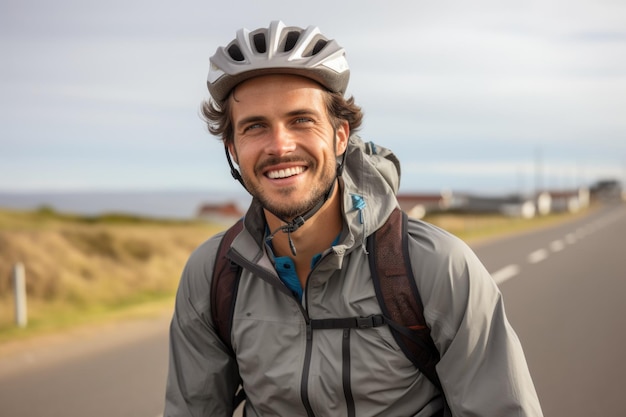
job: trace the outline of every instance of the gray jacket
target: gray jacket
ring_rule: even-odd
[[[370,145],[352,136],[342,179],[344,229],[337,245],[327,249],[309,274],[302,303],[290,294],[275,272],[270,253],[264,245],[265,223],[261,206],[254,200],[245,216],[245,228],[235,239],[232,246],[243,268],[235,305],[231,338],[236,357],[232,357],[218,337],[211,319],[209,291],[215,254],[222,234],[212,237],[193,252],[183,272],[170,331],[170,362],[164,417],[212,416],[232,416],[232,399],[241,377],[247,395],[246,412],[248,417],[347,416],[347,397],[353,397],[357,416],[430,416],[443,405],[440,393],[414,366],[397,345],[388,327],[352,330],[317,330],[309,335],[306,330],[306,318],[330,318],[364,316],[381,313],[372,283],[365,246],[366,237],[381,226],[398,203],[395,196],[399,183],[399,163],[388,150]],[[542,416],[541,410],[519,340],[507,321],[500,292],[486,270],[471,250],[457,238],[425,222],[409,220],[409,245],[414,276],[424,304],[424,313],[441,356],[437,369],[453,416]],[[364,201],[364,205],[355,208],[354,201]]]

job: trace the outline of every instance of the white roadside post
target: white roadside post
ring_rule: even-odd
[[[17,263],[14,267],[13,275],[14,281],[16,326],[23,328],[27,326],[27,297],[26,292],[25,269],[23,263]]]

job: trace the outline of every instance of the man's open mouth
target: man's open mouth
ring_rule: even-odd
[[[269,171],[267,172],[266,176],[271,179],[281,179],[290,177],[296,175],[300,174],[305,171],[305,167],[301,166],[296,166],[298,167],[293,167],[284,169]]]

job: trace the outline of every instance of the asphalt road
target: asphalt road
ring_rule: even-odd
[[[625,388],[626,362],[623,358],[626,347],[625,325],[626,307],[621,298],[626,294],[626,204],[603,208],[584,217],[548,229],[475,245],[474,249],[498,282],[503,293],[508,316],[522,341],[545,415],[549,417],[623,416],[622,394]],[[167,360],[167,338],[168,314],[154,319],[114,324],[95,329],[81,329],[70,334],[50,337],[25,345],[0,349],[0,416],[7,417],[102,417],[159,417],[162,412]]]
[[[156,417],[162,415],[168,352],[167,337],[168,316],[138,321],[111,324],[97,328],[83,329],[52,337],[46,337],[33,343],[8,349],[0,359],[0,416],[5,417],[113,417]]]
[[[500,287],[504,296],[507,316],[521,339],[545,415],[551,417],[618,416],[626,415],[623,394],[626,389],[626,361],[623,356],[626,351],[626,305],[623,300],[626,295],[626,205],[622,204],[603,209],[584,218],[532,234],[514,237],[476,248],[478,254],[497,280],[500,274]]]

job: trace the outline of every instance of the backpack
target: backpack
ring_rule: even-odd
[[[365,317],[358,317],[323,319],[310,319],[309,330],[326,329],[334,329],[367,328],[388,325],[394,338],[403,352],[424,375],[443,393],[435,368],[439,360],[439,353],[432,339],[423,314],[423,306],[412,271],[408,250],[407,214],[396,208],[381,228],[367,238],[368,257],[373,283],[382,314]],[[216,256],[211,291],[211,314],[221,340],[232,351],[230,334],[236,295],[241,271],[241,267],[230,261],[227,255],[233,240],[243,228],[243,219],[240,220],[226,231],[220,243]],[[235,407],[246,397],[241,389],[235,400]]]

